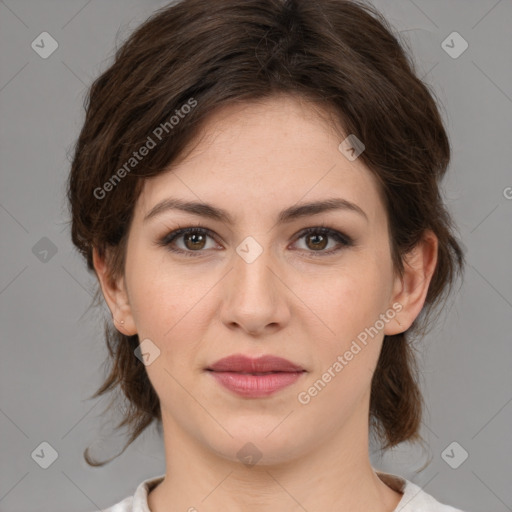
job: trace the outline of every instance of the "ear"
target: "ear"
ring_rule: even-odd
[[[430,230],[425,230],[421,240],[404,258],[404,276],[396,276],[393,288],[392,304],[399,303],[402,307],[396,315],[396,321],[387,323],[383,334],[391,335],[406,331],[411,325],[422,310],[431,280],[437,264],[438,248],[438,240],[435,234]]]
[[[103,257],[99,255],[97,248],[93,247],[93,264],[106,302],[112,314],[115,328],[122,333],[129,336],[137,334],[137,331],[130,306],[124,278],[122,276],[116,279],[112,278],[106,253]]]

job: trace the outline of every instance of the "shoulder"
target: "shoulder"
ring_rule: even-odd
[[[424,491],[422,488],[410,481],[397,475],[376,471],[379,478],[391,488],[403,494],[402,498],[393,512],[463,512],[463,511],[446,504],[441,503],[432,496]]]
[[[133,506],[133,496],[131,496],[126,498],[120,502],[104,510],[103,512],[132,512],[134,511]]]
[[[148,506],[148,495],[151,490],[163,480],[164,475],[159,475],[145,480],[140,483],[132,496],[127,497],[121,501],[101,511],[103,512],[150,512]]]

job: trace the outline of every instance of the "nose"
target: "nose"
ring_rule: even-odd
[[[226,326],[231,329],[239,329],[253,336],[259,336],[276,332],[281,329],[289,322],[290,312],[288,301],[290,291],[285,285],[275,260],[268,250],[264,249],[254,260],[245,259],[235,252],[233,259],[233,267],[227,276],[224,284],[223,297],[221,309],[221,319]]]

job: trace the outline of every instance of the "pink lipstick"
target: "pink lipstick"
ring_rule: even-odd
[[[240,396],[251,398],[265,397],[292,384],[300,378],[305,371],[301,366],[279,357],[267,355],[255,359],[240,354],[236,354],[217,361],[206,369],[221,385]]]

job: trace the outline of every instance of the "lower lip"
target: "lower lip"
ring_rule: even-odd
[[[292,384],[299,379],[304,372],[285,372],[271,373],[264,375],[255,375],[232,372],[220,372],[210,371],[213,377],[223,386],[233,392],[241,396],[255,398],[268,396],[275,392]]]

